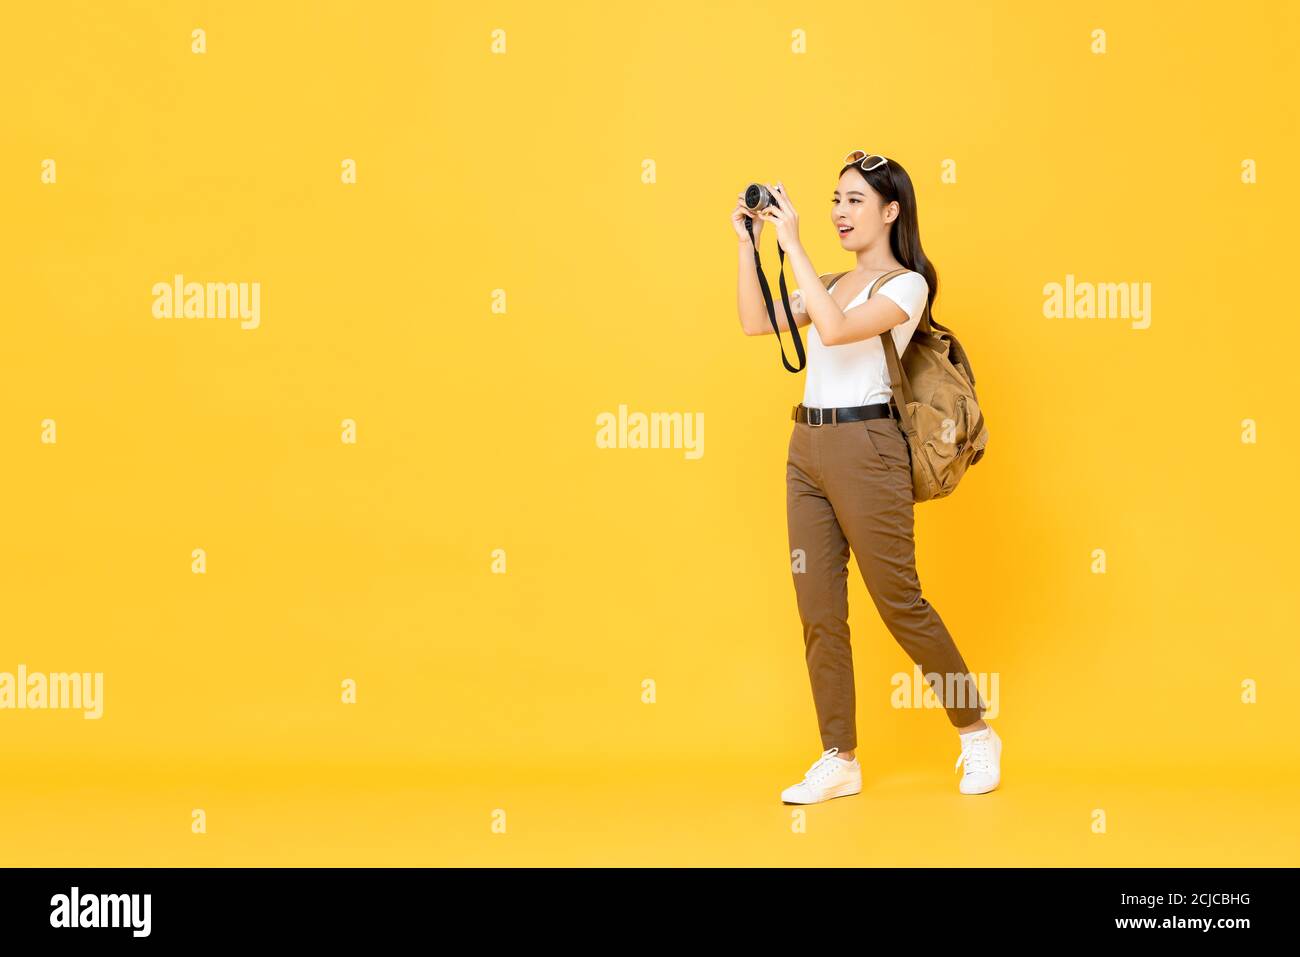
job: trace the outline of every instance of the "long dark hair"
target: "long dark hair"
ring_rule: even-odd
[[[840,176],[849,169],[855,169],[882,198],[884,206],[895,200],[899,203],[900,211],[891,229],[890,242],[893,256],[907,268],[920,274],[926,279],[929,288],[925,316],[929,316],[938,288],[937,271],[922,249],[919,230],[916,197],[910,177],[904,168],[894,160],[886,157],[887,162],[868,171],[855,162],[841,167]]]

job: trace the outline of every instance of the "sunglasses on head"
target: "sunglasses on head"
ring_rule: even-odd
[[[844,164],[856,164],[864,171],[869,171],[886,164],[888,160],[884,157],[877,154],[870,154],[860,149],[851,151],[844,159]]]

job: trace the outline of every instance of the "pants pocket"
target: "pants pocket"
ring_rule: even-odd
[[[867,461],[868,468],[879,471],[884,471],[888,469],[889,465],[882,455],[880,449],[883,444],[883,440],[879,438],[873,433],[872,424],[875,420],[866,420],[863,424],[863,437],[864,455]]]
[[[894,419],[890,418],[866,420],[867,432],[874,454],[881,468],[898,469],[910,469],[910,454],[904,434]]]

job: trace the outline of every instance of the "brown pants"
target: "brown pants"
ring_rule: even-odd
[[[921,670],[956,728],[979,721],[984,709],[976,685],[936,609],[922,595],[915,564],[910,456],[905,436],[894,417],[832,424],[829,419],[821,426],[795,422],[789,444],[787,468],[787,513],[793,577],[804,637],[806,659],[823,747],[848,751],[857,747],[854,677],[848,622],[847,565],[851,546],[871,598],[889,631]]]

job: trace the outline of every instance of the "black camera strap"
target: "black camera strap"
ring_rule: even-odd
[[[797,367],[791,365],[785,353],[780,331],[775,314],[774,302],[761,263],[753,232],[752,219],[746,216],[745,225],[753,247],[757,273],[770,322],[778,341],[783,365],[790,373],[797,373],[803,370],[806,364],[805,352],[797,327],[794,323],[793,311],[789,301],[784,275],[784,250],[778,245],[780,262],[779,279],[779,287],[782,301],[789,319],[788,330],[793,338],[798,362]]]

